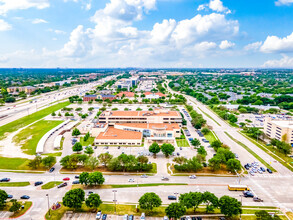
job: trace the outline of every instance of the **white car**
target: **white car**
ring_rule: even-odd
[[[103,212],[99,211],[98,212],[96,216],[96,219],[101,219],[102,213]]]
[[[196,176],[194,175],[190,175],[189,178],[192,179],[196,179]]]
[[[132,182],[136,181],[132,178],[127,180],[129,181],[127,182]]]

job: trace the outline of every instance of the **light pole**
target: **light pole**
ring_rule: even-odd
[[[174,193],[176,196],[176,203],[177,201],[178,203],[177,199],[178,201],[178,196],[177,195],[180,193],[176,192]]]
[[[48,203],[49,217],[51,217],[50,207],[49,200],[49,194],[46,194]]]
[[[242,199],[243,195],[239,195],[241,199],[241,210],[242,208]],[[241,211],[240,213],[240,220],[241,220]]]
[[[113,201],[115,205],[115,215],[116,213],[116,202],[117,202],[116,198],[116,194],[117,190],[113,190],[112,192],[114,193],[114,200]]]

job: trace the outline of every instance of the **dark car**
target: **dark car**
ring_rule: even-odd
[[[253,199],[254,196],[252,192],[248,191],[244,191],[243,193],[244,197],[252,197]]]
[[[261,167],[260,166],[260,170],[263,172],[267,171],[264,169],[266,168]]]
[[[79,175],[77,175],[76,174],[75,179],[79,179]]]
[[[196,217],[196,220],[202,220],[202,217]]]
[[[118,146],[118,150],[119,149],[122,147]]]
[[[34,183],[35,186],[42,185],[44,183],[42,181],[38,181]]]
[[[56,187],[59,188],[67,186],[67,183],[65,182],[60,184]]]
[[[50,173],[54,172],[55,168],[53,166],[49,171]]]
[[[133,215],[129,215],[128,218],[128,220],[134,220],[134,216]]]
[[[267,169],[267,173],[268,171],[271,175],[272,173],[272,169],[271,171],[268,167]]]
[[[80,184],[79,180],[76,180],[71,183],[73,184]]]
[[[176,200],[176,196],[171,196],[173,195],[169,196],[168,195],[168,200]]]
[[[10,180],[10,178],[2,178],[0,181],[1,182],[9,182]]]
[[[13,195],[8,195],[7,197],[8,199],[12,199],[13,197]]]
[[[103,214],[102,216],[102,220],[106,220],[107,218],[107,214]]]
[[[177,156],[180,156],[180,154],[181,153],[177,152]]]
[[[26,195],[24,195],[19,198],[21,199],[30,199],[30,196]]]

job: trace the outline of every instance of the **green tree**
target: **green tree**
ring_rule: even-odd
[[[209,159],[208,163],[209,161],[209,166],[211,167],[213,171],[219,170],[221,167],[221,158],[220,160],[219,156],[215,155],[217,156],[215,156],[210,159]]]
[[[80,142],[76,142],[72,148],[72,149],[74,152],[78,152],[82,151],[83,148]]]
[[[179,198],[180,203],[182,203],[187,209],[192,208],[193,208],[195,214],[197,207],[202,203],[203,199],[203,194],[200,192],[191,192],[189,193],[181,194]]]
[[[36,156],[34,159],[29,162],[28,166],[32,168],[33,169],[35,169],[39,168],[42,162],[42,160],[41,156]]]
[[[235,170],[237,171],[241,170],[241,164],[239,160],[235,159],[229,159],[227,163],[227,169],[232,172],[235,172]]]
[[[177,219],[181,217],[186,214],[186,209],[184,205],[180,203],[171,203],[165,210],[165,212],[169,219],[174,218],[172,219]]]
[[[81,208],[82,204],[85,199],[85,194],[84,190],[77,188],[79,189],[74,189],[67,192],[66,193],[62,200],[64,206],[71,208],[78,209],[76,208]]]
[[[89,177],[89,185],[101,185],[105,182],[105,178],[104,178],[102,173],[100,172],[92,172],[91,174],[90,172],[88,179]]]
[[[101,200],[99,195],[95,193],[91,194],[90,194],[88,198],[87,198],[85,202],[86,206],[90,207],[91,208],[95,208],[97,210],[98,207],[102,204],[102,200]]]
[[[93,170],[98,167],[99,163],[99,160],[95,157],[90,157],[86,160],[85,165],[91,169],[92,170]]]
[[[3,208],[5,206],[5,202],[8,197],[8,193],[7,195],[6,191],[0,189],[0,208]]]
[[[44,157],[42,160],[42,164],[47,168],[49,168],[53,166],[56,162],[56,157],[52,156],[46,156],[48,157]]]
[[[156,154],[160,152],[161,149],[160,149],[159,145],[155,142],[149,146],[149,151],[154,154],[155,157],[156,155]]]
[[[209,128],[205,127],[201,129],[201,132],[205,135],[209,133],[210,132]]]
[[[76,128],[74,128],[72,132],[72,136],[75,136],[76,137],[81,134],[79,130]]]
[[[114,156],[108,153],[103,153],[99,155],[98,158],[101,163],[106,167],[107,167],[107,166],[113,157]]]
[[[56,116],[56,113],[54,112],[52,112],[51,116]]]
[[[195,147],[201,146],[199,145],[201,144],[200,141],[198,139],[194,138],[191,142],[191,144]]]
[[[94,151],[92,147],[88,146],[84,151],[84,153],[89,155],[90,157],[94,152]]]
[[[143,209],[150,211],[154,210],[153,209],[153,208],[161,206],[162,202],[162,201],[158,195],[152,192],[148,193],[146,193],[142,196],[140,197],[139,202],[139,206]]]
[[[223,144],[219,141],[217,140],[211,143],[211,147],[213,147],[216,152],[222,145]]]
[[[10,207],[9,211],[15,213],[19,211],[21,207],[21,204],[19,202],[18,203],[16,199],[12,199],[11,202],[12,202],[12,206]]]
[[[89,173],[87,172],[82,172],[79,176],[79,182],[82,184],[88,185],[89,183]]]
[[[218,207],[218,201],[219,203],[218,198],[212,193],[207,191],[203,193],[203,201],[206,205],[206,213],[211,212],[216,208]]]
[[[255,213],[256,217],[257,220],[280,220],[281,218],[277,215],[275,214],[273,218],[267,211],[263,210],[260,211],[256,211]]]
[[[140,164],[144,164],[148,163],[149,160],[148,159],[146,156],[140,155],[142,156],[138,156],[137,159],[137,160]]]
[[[219,206],[222,214],[223,214],[228,217],[230,217],[241,214],[242,212],[241,202],[240,202],[236,199],[232,197],[228,196],[224,195],[226,196],[222,196],[219,201]]]
[[[203,146],[200,146],[197,150],[198,154],[200,154],[204,156],[204,157],[207,156],[207,152]]]
[[[167,157],[171,155],[173,155],[171,154],[175,151],[175,147],[171,144],[167,143],[165,143],[161,146],[161,150],[163,154]]]

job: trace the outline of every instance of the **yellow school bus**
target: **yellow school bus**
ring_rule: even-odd
[[[231,191],[249,191],[250,190],[248,186],[246,185],[228,185],[228,189]]]

